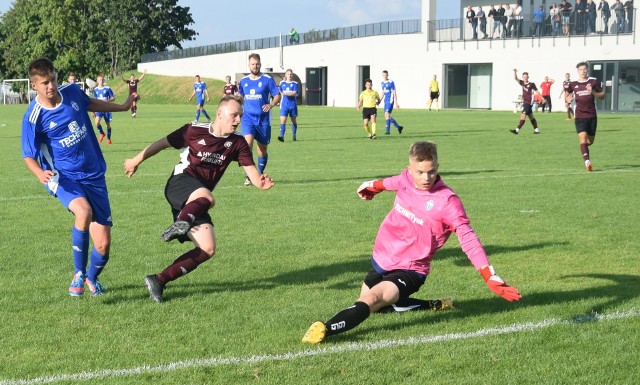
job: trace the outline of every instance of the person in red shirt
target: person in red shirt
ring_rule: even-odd
[[[575,108],[575,127],[579,137],[581,154],[585,163],[586,170],[590,173],[593,169],[590,159],[589,148],[594,142],[597,128],[597,115],[595,103],[596,98],[600,100],[604,99],[605,93],[601,81],[588,75],[589,67],[586,62],[581,62],[576,65],[579,80],[570,82],[565,88],[565,92],[569,95],[573,94],[576,105]]]
[[[550,89],[552,85],[555,81],[547,76],[545,76],[544,81],[545,82],[542,82],[540,86],[541,90],[541,94],[544,100],[544,102],[542,105],[542,112],[544,113],[545,112],[545,108],[548,108],[548,112],[550,113],[552,108],[552,105],[550,93]]]

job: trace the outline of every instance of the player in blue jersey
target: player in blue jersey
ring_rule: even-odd
[[[389,80],[388,76],[388,72],[389,71],[385,70],[382,72],[383,80],[381,83],[383,94],[384,107],[385,121],[385,135],[390,135],[390,128],[392,123],[401,135],[404,126],[399,125],[395,119],[391,117],[392,112],[394,107],[400,108],[399,104],[397,100],[397,96],[395,84],[393,80]]]
[[[84,294],[85,283],[94,296],[102,293],[104,289],[97,278],[109,259],[112,219],[105,178],[106,164],[87,112],[104,112],[127,111],[131,106],[137,94],[130,95],[126,102],[121,105],[90,98],[74,83],[58,88],[56,71],[51,61],[45,57],[31,61],[28,71],[32,87],[38,94],[31,102],[24,116],[22,124],[22,155],[28,168],[38,179],[52,196],[57,197],[64,207],[74,214],[75,219],[71,234],[74,275],[68,294],[75,296]],[[89,245],[90,237],[93,243],[89,268]]]
[[[197,106],[195,119],[194,123],[198,122],[201,112],[204,114],[208,121],[212,120],[204,108],[205,99],[205,95],[208,102],[210,100],[206,84],[206,83],[200,80],[200,76],[196,74],[195,78],[194,89],[192,93],[189,98],[190,102],[195,94],[197,98]]]
[[[273,78],[265,74],[261,73],[261,60],[260,55],[256,53],[251,53],[248,60],[250,74],[241,79],[238,91],[244,100],[244,113],[241,123],[241,132],[252,149],[254,138],[257,142],[258,164],[258,171],[263,174],[268,161],[268,154],[267,150],[271,137],[271,133],[270,110],[277,105],[281,97],[280,92]],[[251,185],[251,181],[247,177],[244,183],[247,186]]]
[[[101,119],[104,117],[105,124],[107,128],[107,133],[106,135],[108,144],[112,144],[111,135],[112,130],[111,126],[112,116],[112,112],[95,112],[95,124],[100,134],[97,142],[102,142],[105,137],[105,133],[102,128],[101,123]],[[115,100],[115,96],[112,90],[109,86],[104,85],[104,75],[100,74],[96,78],[97,86],[94,88],[93,93],[95,98],[103,101],[112,102]]]
[[[282,96],[280,108],[280,132],[278,138],[279,142],[284,142],[284,136],[286,129],[287,117],[290,116],[292,124],[292,140],[296,142],[297,124],[297,118],[298,112],[296,99],[298,94],[299,87],[297,82],[292,79],[293,73],[291,69],[287,69],[285,73],[285,79],[280,82],[279,88]]]

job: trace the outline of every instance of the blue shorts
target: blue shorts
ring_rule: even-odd
[[[95,116],[98,117],[103,117],[105,122],[106,122],[110,123],[112,120],[112,113],[110,112],[95,112]]]
[[[69,209],[69,205],[75,198],[84,197],[88,201],[93,213],[92,221],[107,226],[112,226],[111,209],[105,179],[79,182],[62,177],[59,178],[55,177],[47,184],[45,184],[45,189],[53,196],[58,198],[65,208]]]
[[[257,122],[253,119],[242,119],[241,126],[241,133],[244,137],[244,135],[253,135],[254,139],[259,143],[266,145],[270,144],[271,134],[271,126],[269,117],[268,116],[262,120]]]
[[[295,119],[298,115],[298,111],[297,106],[291,106],[289,107],[281,107],[280,111],[280,115],[281,117],[285,117],[289,116]]]
[[[202,107],[204,106],[205,102],[205,100],[203,99],[197,99],[197,106]]]
[[[384,108],[384,112],[387,113],[392,113],[394,106],[392,103],[388,104],[385,103]]]

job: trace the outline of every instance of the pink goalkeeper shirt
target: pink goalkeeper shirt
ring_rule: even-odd
[[[401,174],[383,180],[385,189],[396,191],[396,197],[393,208],[383,221],[379,229],[374,245],[373,258],[380,267],[387,271],[402,269],[409,270],[428,275],[431,262],[436,251],[446,243],[452,231],[458,236],[462,249],[477,270],[489,263],[482,245],[470,225],[461,200],[439,177],[433,187],[427,191],[416,189],[410,172],[406,168]]]

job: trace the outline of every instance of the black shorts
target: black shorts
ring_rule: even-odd
[[[425,276],[410,270],[393,270],[383,274],[378,272],[373,267],[365,278],[364,283],[370,288],[383,281],[388,281],[394,283],[398,288],[400,293],[399,300],[407,299],[412,294],[418,291],[424,283],[427,277]]]
[[[575,122],[576,133],[586,132],[590,136],[595,136],[597,128],[597,116],[592,118],[575,118],[574,122]]]
[[[176,175],[171,175],[165,187],[165,197],[170,204],[174,222],[176,220],[179,213],[184,206],[190,195],[196,190],[200,188],[207,188],[198,179],[190,175],[183,173]],[[205,224],[212,224],[212,219],[208,212],[196,218],[193,223],[194,226]]]
[[[371,107],[373,108],[363,108],[362,115],[364,120],[365,119],[369,119],[373,116],[376,116],[377,114],[377,108],[375,107]]]
[[[440,94],[439,92],[431,92],[430,95],[430,99],[438,99]]]
[[[526,115],[531,115],[533,113],[532,109],[532,105],[530,104],[523,104],[523,109],[522,113]]]

